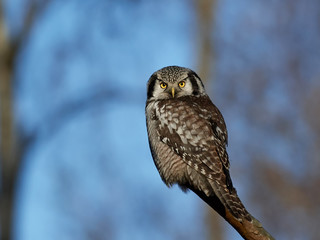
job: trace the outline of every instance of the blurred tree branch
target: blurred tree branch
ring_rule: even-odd
[[[0,204],[0,240],[8,240],[12,239],[14,198],[16,183],[18,176],[19,170],[24,153],[31,139],[18,134],[15,123],[13,101],[14,71],[14,64],[17,58],[19,52],[28,37],[31,30],[39,14],[41,14],[49,1],[30,1],[29,7],[24,18],[22,29],[16,36],[11,37],[6,26],[4,16],[3,2],[0,0],[0,88],[0,155],[1,165],[0,169],[1,185],[0,191],[1,195]]]
[[[201,0],[195,2],[198,20],[199,38],[199,45],[198,70],[201,77],[206,80],[211,79],[211,70],[213,66],[214,52],[214,46],[212,37],[214,17],[216,2],[216,0]],[[252,216],[253,220],[252,222],[244,220],[240,222],[236,219],[227,211],[220,211],[218,203],[207,202],[210,206],[226,220],[229,224],[233,226],[244,239],[251,240],[271,240],[274,238],[262,227],[261,223]],[[209,222],[208,226],[209,230],[209,239],[223,239],[223,232],[221,222],[218,215],[208,210],[208,216]],[[206,197],[202,197],[202,193],[197,193],[197,195],[205,201]]]
[[[78,99],[70,100],[61,106],[57,109],[51,111],[51,113],[42,120],[40,121],[44,124],[33,131],[29,136],[29,138],[37,139],[41,137],[41,139],[51,137],[59,131],[63,125],[75,116],[76,116],[80,113],[84,112],[89,109],[99,106],[99,104],[104,104],[111,101],[117,101],[117,103],[133,104],[137,104],[137,102],[143,102],[145,99],[138,99],[135,97],[131,97],[132,92],[128,93],[120,90],[107,88],[105,89],[98,89],[97,91],[91,92],[85,95]]]
[[[198,47],[199,45],[198,53],[199,51],[198,60],[198,71],[204,79],[211,79],[211,70],[215,64],[213,63],[214,57],[214,42],[212,37],[213,29],[214,25],[216,0],[201,0],[199,1],[195,1],[196,8],[198,20]]]
[[[11,239],[11,224],[13,211],[12,211],[14,188],[19,161],[17,161],[17,155],[15,151],[15,143],[14,139],[13,128],[12,89],[12,81],[13,55],[15,51],[9,42],[5,26],[3,14],[2,2],[0,2],[0,9],[1,13],[0,24],[0,78],[0,120],[1,136],[0,155],[1,165],[0,170],[1,184],[0,215],[1,239],[7,240]]]

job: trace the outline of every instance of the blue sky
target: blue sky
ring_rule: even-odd
[[[166,6],[146,3],[138,7],[129,3],[92,1],[82,4],[75,1],[64,2],[54,1],[39,18],[21,55],[17,69],[16,108],[23,130],[27,133],[36,131],[38,137],[27,154],[17,202],[17,239],[86,239],[88,232],[103,232],[101,239],[170,239],[172,232],[185,232],[185,227],[192,218],[203,222],[203,211],[197,197],[190,194],[186,197],[178,188],[169,191],[161,181],[155,168],[149,151],[145,125],[144,108],[146,92],[146,83],[152,72],[165,65],[175,64],[192,66],[192,31],[184,31],[189,27],[184,15],[176,15],[176,9],[193,18],[189,4],[167,2]],[[59,119],[60,109],[69,104],[77,105],[83,99],[89,100],[78,110],[64,115]],[[196,236],[206,236],[199,224],[195,224],[184,234]],[[154,223],[154,218],[163,225],[163,230]],[[183,39],[180,45],[176,43]]]
[[[26,135],[35,134],[36,138],[25,156],[18,192],[15,237],[22,240],[55,239],[206,239],[205,206],[193,193],[184,194],[176,187],[169,189],[162,183],[154,165],[148,147],[144,113],[147,80],[152,73],[162,67],[170,65],[178,65],[196,69],[198,44],[195,9],[191,1],[108,1],[90,0],[82,2],[71,0],[67,1],[52,1],[38,17],[16,61],[15,78],[15,111],[18,124]],[[247,173],[242,174],[249,163],[250,153],[272,153],[274,161],[293,172],[299,172],[300,168],[294,168],[292,162],[297,163],[306,156],[304,151],[296,151],[296,145],[308,145],[309,129],[292,103],[287,81],[290,77],[284,64],[293,51],[306,51],[300,71],[305,81],[311,81],[320,72],[315,67],[319,62],[319,32],[313,31],[316,26],[310,25],[316,17],[317,11],[303,5],[296,8],[296,28],[287,28],[286,15],[279,25],[275,15],[281,12],[281,3],[246,0],[241,2],[228,0],[218,1],[213,36],[215,47],[214,82],[208,84],[208,93],[224,114],[229,132],[229,153],[231,160],[231,173],[241,198],[247,203]],[[284,137],[279,137],[273,128],[274,117],[271,113],[285,117],[289,115],[296,120],[293,124],[295,134],[301,135],[301,140],[293,144]],[[7,24],[12,35],[19,30],[26,0],[5,1]],[[262,94],[255,95],[254,69],[262,71],[265,78],[272,79],[265,87]],[[257,121],[248,121],[248,106],[253,102],[265,105],[267,114],[257,114]],[[225,224],[228,239],[241,239],[237,233]],[[296,35],[301,27],[307,31],[303,40]],[[250,152],[244,149],[252,136],[256,141],[252,141]],[[279,28],[288,30],[286,34],[272,34]],[[264,219],[259,210],[252,210],[259,220]],[[304,19],[305,11],[310,12]],[[264,122],[264,129],[259,123]]]

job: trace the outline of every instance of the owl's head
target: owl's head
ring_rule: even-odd
[[[157,99],[164,99],[177,98],[185,96],[198,96],[206,94],[203,83],[195,72],[187,68],[176,66],[169,66],[161,69],[152,74],[147,84],[147,96],[148,100],[152,98]]]

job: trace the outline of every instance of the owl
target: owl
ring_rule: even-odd
[[[161,69],[152,74],[147,84],[146,119],[149,144],[154,162],[164,183],[169,187],[177,183],[183,191],[190,189],[217,211],[223,217],[229,213],[239,220],[245,219],[251,221],[251,216],[241,202],[233,185],[229,172],[230,163],[226,149],[228,141],[227,129],[222,115],[218,109],[212,102],[206,93],[203,83],[197,74],[190,69],[176,66],[169,66]]]

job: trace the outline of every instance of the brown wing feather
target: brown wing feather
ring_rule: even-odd
[[[169,185],[175,181],[181,186],[193,187],[197,190],[203,190],[208,197],[213,194],[217,196],[224,205],[237,217],[247,215],[246,211],[237,195],[232,183],[229,173],[229,162],[228,155],[226,151],[227,137],[226,127],[222,116],[220,112],[207,96],[202,98],[194,97],[188,97],[176,99],[168,99],[165,101],[159,101],[156,112],[157,120],[159,127],[157,132],[160,144],[156,152],[156,159],[161,158],[160,165],[156,163],[161,176]],[[204,185],[199,186],[193,181],[200,176],[201,180],[196,182],[203,182]],[[171,171],[173,167],[185,168],[181,171]],[[192,173],[189,168],[193,169]],[[180,176],[173,176],[177,174]],[[169,151],[170,153],[164,153]]]
[[[159,121],[160,128],[158,130],[159,136],[161,141],[166,144],[181,157],[186,161],[192,161],[191,165],[200,167],[202,165],[204,171],[216,175],[216,173],[221,173],[223,166],[227,171],[229,168],[229,162],[226,150],[227,133],[222,115],[212,103],[207,96],[205,99],[196,97],[188,97],[184,98],[179,98],[178,102],[175,99],[159,102],[159,111],[157,114]],[[219,138],[214,132],[217,126],[219,129]],[[211,180],[216,180],[216,176],[213,176]],[[203,169],[200,168],[197,170],[201,171]],[[201,106],[206,106],[206,108],[200,107]],[[211,178],[209,174],[207,177]]]

